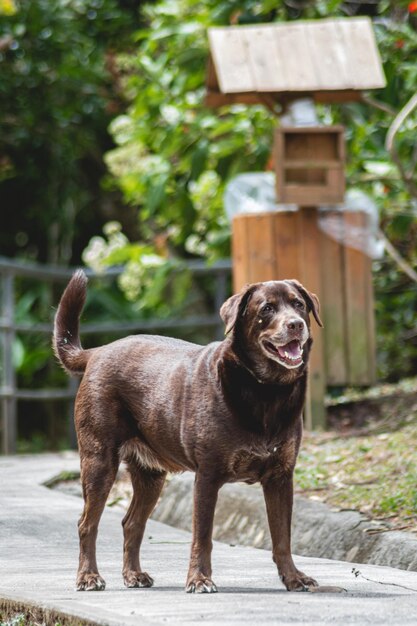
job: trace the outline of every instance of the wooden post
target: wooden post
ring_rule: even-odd
[[[2,452],[5,454],[12,454],[16,452],[17,425],[17,417],[16,386],[12,355],[14,336],[14,282],[12,273],[7,272],[2,275],[2,295],[1,318],[3,328],[2,337],[2,363],[3,377],[2,384],[3,388],[6,393],[2,398],[1,402],[2,406]]]
[[[321,304],[322,318],[324,322],[324,354],[327,385],[345,385],[348,380],[347,345],[346,320],[344,250],[344,245],[322,232],[320,234],[322,295]],[[335,229],[337,229],[343,242],[344,220],[343,215],[339,210],[327,214],[326,219],[331,219]]]
[[[317,221],[317,208],[303,208],[298,211],[297,215],[299,223],[300,280],[308,290],[316,294],[322,303],[321,260],[321,239]],[[324,403],[324,397],[326,389],[326,382],[324,362],[324,347],[323,330],[317,327],[313,320],[312,327],[313,345],[310,357],[309,368],[309,378],[308,399],[305,412],[305,424],[308,429],[324,429],[326,425],[326,415]]]
[[[347,349],[348,369],[348,383],[354,385],[368,385],[373,383],[375,379],[375,355],[373,316],[373,293],[370,279],[371,275],[371,261],[365,253],[349,246],[347,241],[344,250],[345,276],[345,288]],[[346,227],[362,229],[366,227],[366,217],[363,213],[353,212],[345,212],[344,219]]]
[[[232,252],[233,262],[233,289],[234,293],[239,292],[245,284],[249,282],[249,267],[248,244],[247,220],[241,219],[237,216],[233,220]]]

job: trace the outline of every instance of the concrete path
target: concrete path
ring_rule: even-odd
[[[74,585],[78,554],[77,522],[83,504],[80,499],[45,487],[41,484],[63,471],[78,469],[78,458],[72,454],[0,458],[0,607],[1,623],[14,608],[24,606],[43,607],[47,624],[54,624],[58,616],[62,624],[79,624],[78,618],[94,624],[122,625],[207,624],[332,624],[417,625],[417,573],[369,565],[358,565],[361,575],[354,577],[351,563],[302,557],[295,557],[297,565],[320,581],[320,585],[337,585],[347,590],[341,593],[287,593],[280,582],[268,551],[215,543],[213,556],[215,581],[219,589],[219,594],[188,595],[183,590],[187,570],[190,534],[154,521],[148,523],[141,562],[155,579],[155,586],[150,589],[124,589],[121,574],[122,533],[120,523],[123,513],[109,508],[104,513],[99,531],[98,558],[100,570],[107,583],[105,592],[75,592]]]

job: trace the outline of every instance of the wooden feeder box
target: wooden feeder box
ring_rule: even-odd
[[[345,156],[344,129],[340,126],[319,126],[315,127],[280,127],[275,132],[274,156],[276,176],[276,186],[277,202],[286,204],[293,203],[303,206],[315,206],[321,204],[331,204],[343,202],[345,193],[345,176],[344,172]]]

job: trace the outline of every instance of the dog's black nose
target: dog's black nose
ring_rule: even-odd
[[[299,318],[292,318],[287,322],[287,326],[288,330],[295,331],[299,331],[301,332],[304,328],[304,324],[305,324],[303,320]]]

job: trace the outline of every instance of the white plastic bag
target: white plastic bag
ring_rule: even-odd
[[[276,202],[275,183],[275,174],[272,172],[258,172],[254,173],[246,173],[238,175],[232,179],[226,187],[224,196],[224,200],[226,213],[231,222],[235,215],[242,213],[255,213],[275,211],[294,211],[298,210],[298,206],[294,204],[283,205]]]
[[[335,240],[348,246],[361,251],[373,259],[378,259],[382,257],[384,253],[384,243],[379,234],[379,223],[377,206],[369,196],[360,190],[353,188],[346,192],[344,203],[336,205],[319,207],[319,226],[322,231]],[[360,226],[347,223],[338,219],[338,212],[346,213],[350,212],[361,213],[365,215],[364,224]]]

